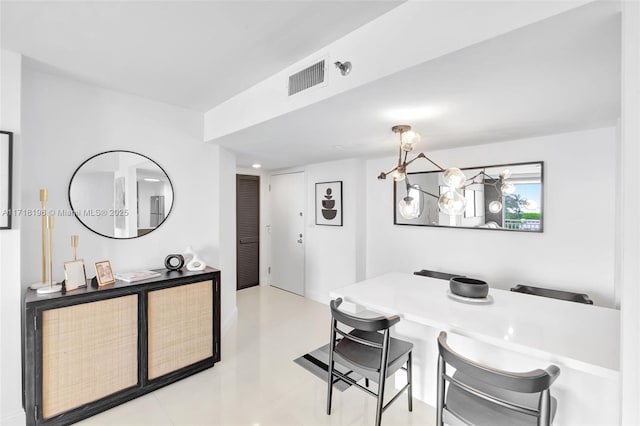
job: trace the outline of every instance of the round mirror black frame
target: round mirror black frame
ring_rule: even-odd
[[[101,152],[90,157],[81,163],[76,169],[70,179],[68,190],[68,201],[74,216],[75,216],[82,225],[89,230],[94,233],[104,237],[119,240],[125,240],[138,238],[151,233],[159,228],[167,219],[173,210],[175,202],[175,193],[172,181],[165,169],[154,160],[147,156],[134,151],[124,150],[110,150],[108,151]],[[130,237],[119,237],[106,235],[91,228],[79,217],[73,205],[71,198],[71,189],[75,176],[84,165],[93,159],[102,155],[111,153],[126,153],[138,155],[148,160],[157,166],[164,174],[167,178],[172,194],[172,200],[170,209],[160,223],[150,231],[143,234]]]

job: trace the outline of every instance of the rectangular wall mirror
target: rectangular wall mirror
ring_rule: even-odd
[[[0,229],[11,229],[11,217],[12,180],[12,152],[13,134],[12,132],[0,131]]]
[[[543,232],[543,162],[533,162],[487,166],[461,169],[465,174],[467,181],[464,188],[454,190],[464,201],[464,211],[457,215],[445,214],[438,206],[438,197],[453,190],[443,185],[443,173],[439,171],[408,173],[405,181],[395,182],[394,191],[394,224],[402,225],[467,228],[528,232]],[[400,214],[399,203],[406,197],[417,201],[417,218],[408,219]]]

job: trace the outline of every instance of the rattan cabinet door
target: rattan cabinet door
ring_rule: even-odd
[[[213,356],[213,280],[201,282],[152,291],[148,291],[148,379],[151,380],[180,369]]]
[[[42,416],[48,418],[138,384],[138,295],[131,295],[42,311]]]

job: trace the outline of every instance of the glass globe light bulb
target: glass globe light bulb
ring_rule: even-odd
[[[444,171],[443,176],[443,183],[447,186],[454,188],[462,188],[466,182],[466,178],[463,172],[458,168],[449,168]]]
[[[444,193],[439,197],[438,202],[439,209],[444,213],[450,215],[460,215],[465,211],[466,203],[465,197],[464,197],[455,190],[451,190]]]
[[[412,197],[408,196],[401,200],[398,204],[398,210],[401,216],[406,219],[414,219],[418,217],[420,213],[419,210],[419,201]]]
[[[509,182],[504,182],[501,187],[501,191],[505,194],[512,194],[516,191],[516,187],[513,183]]]
[[[523,204],[524,209],[529,210],[536,210],[538,206],[537,201],[528,199],[524,201]]]
[[[501,202],[496,200],[489,202],[489,211],[494,214],[499,212],[501,211],[503,206]]]
[[[412,151],[415,145],[420,142],[421,137],[418,133],[412,130],[409,130],[401,133],[401,146],[403,150],[408,152]]]

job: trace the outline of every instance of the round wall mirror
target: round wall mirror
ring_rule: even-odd
[[[139,237],[152,231],[163,223],[172,209],[174,196],[172,183],[166,173],[156,162],[145,156],[131,151],[108,151],[94,156],[82,163],[73,174],[69,186],[69,202],[74,213],[81,223],[93,232],[110,238],[125,239]]]

